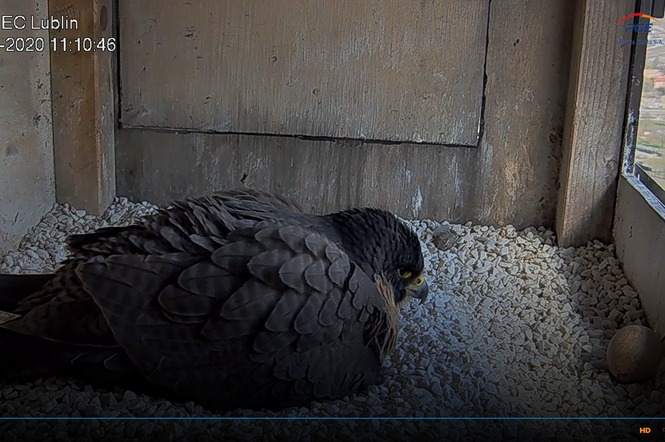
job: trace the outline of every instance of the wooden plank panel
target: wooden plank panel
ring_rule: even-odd
[[[554,226],[561,140],[570,58],[573,0],[543,3],[539,0],[493,0],[490,19],[484,137],[477,149],[413,144],[389,146],[374,143],[311,141],[280,137],[215,134],[179,134],[133,129],[120,129],[118,133],[118,193],[136,200],[148,200],[163,204],[174,198],[205,193],[217,189],[244,185],[282,192],[305,202],[306,208],[321,212],[356,205],[378,205],[410,218],[431,218],[461,222],[471,221],[495,225],[512,224],[519,228],[535,225]]]
[[[458,1],[340,0],[332,2],[313,2],[304,0],[238,1],[217,1],[143,0],[120,2],[121,36],[122,123],[124,127],[146,127],[241,133],[271,134],[470,145],[477,145],[481,113],[487,18],[489,0]]]
[[[116,48],[105,45],[109,38],[114,38],[114,0],[49,0],[49,12],[51,16],[78,20],[78,29],[50,30],[50,37],[58,40],[54,50],[51,46],[51,80],[53,100],[53,134],[55,158],[56,196],[59,203],[67,202],[78,208],[98,215],[104,212],[115,196],[115,139],[114,135],[116,120],[115,106],[116,58]],[[83,42],[87,37],[98,43],[104,39],[104,50],[95,43],[93,52]],[[68,43],[63,48],[63,37]]]
[[[313,141],[279,137],[215,134],[180,134],[121,128],[118,132],[119,193],[134,200],[145,200],[164,205],[173,199],[206,193],[215,189],[247,186],[280,192],[297,199],[306,209],[321,213],[357,205],[375,205],[388,208],[408,218],[427,217],[465,221],[470,218],[473,198],[473,181],[464,182],[462,174],[472,169],[476,149],[449,148],[427,145],[394,145],[366,144],[356,141]],[[442,204],[428,202],[424,199],[435,194]],[[449,177],[459,183],[455,185],[435,177]]]
[[[617,255],[632,286],[637,290],[649,324],[661,338],[665,335],[665,272],[663,264],[665,260],[665,206],[658,200],[647,201],[636,187],[646,190],[642,184],[632,176],[628,178],[621,176],[618,181],[616,216],[613,234]]]
[[[557,183],[570,59],[573,0],[546,2],[535,0],[493,0],[491,5],[488,54],[486,68],[487,75],[485,113],[485,135],[480,147],[481,153],[477,167],[467,173],[476,175],[477,196],[476,200],[475,219],[482,223],[497,224],[512,224],[518,227],[535,226],[553,226],[557,196]]]
[[[559,246],[576,246],[586,244],[589,240],[596,239],[607,243],[611,241],[611,231],[619,169],[629,71],[630,45],[616,44],[616,40],[625,40],[624,27],[615,24],[625,16],[634,12],[635,0],[604,2],[580,0],[575,11],[576,20],[568,103],[564,133],[563,156],[560,179],[561,187],[558,204],[556,226]]]

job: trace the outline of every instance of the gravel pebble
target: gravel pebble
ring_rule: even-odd
[[[136,392],[95,388],[76,378],[53,378],[25,384],[0,385],[0,414],[5,417],[29,416],[154,417],[207,417],[211,420],[156,420],[14,421],[0,422],[6,440],[39,440],[70,435],[82,440],[220,440],[250,440],[270,434],[270,440],[354,439],[369,433],[386,440],[402,440],[404,435],[420,440],[466,440],[475,435],[484,440],[504,440],[519,436],[520,440],[584,440],[591,434],[612,434],[622,440],[641,440],[627,421],[493,421],[289,420],[215,420],[219,417],[401,416],[406,417],[650,417],[663,415],[665,390],[662,365],[657,378],[641,385],[622,385],[612,381],[600,362],[615,330],[629,324],[647,323],[637,293],[628,283],[615,256],[614,246],[594,242],[578,248],[557,248],[553,231],[531,227],[519,232],[512,225],[499,228],[423,220],[407,221],[421,237],[432,297],[423,305],[411,303],[402,310],[399,349],[386,361],[386,382],[363,394],[330,403],[316,403],[310,408],[291,408],[277,413],[236,410],[220,413],[192,403],[172,403]],[[102,217],[94,217],[65,205],[56,205],[23,239],[17,249],[0,257],[0,271],[7,273],[51,272],[68,254],[63,241],[69,235],[112,225],[127,225],[157,210],[148,202],[134,203],[118,197]]]

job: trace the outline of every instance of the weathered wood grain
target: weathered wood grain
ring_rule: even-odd
[[[475,219],[488,224],[512,224],[519,227],[534,225],[553,226],[557,196],[557,182],[570,59],[573,0],[551,2],[507,0],[493,0],[491,6],[488,53],[486,67],[485,135],[476,167],[460,179],[465,179],[474,172],[476,194]]]
[[[33,39],[42,39],[48,45],[48,30],[31,30],[28,21],[28,29],[0,29],[0,42],[7,46],[0,50],[0,255],[17,249],[23,237],[52,207],[55,202],[54,167],[52,137],[51,96],[48,47],[43,51],[16,51],[16,39],[21,38],[31,46]],[[41,0],[3,0],[0,4],[0,15],[35,17],[37,21],[48,17],[47,5]]]
[[[294,135],[371,140],[477,145],[482,102],[488,0],[407,2],[398,0],[340,0],[328,2],[300,0],[242,1],[217,1],[144,0],[120,2],[121,30],[121,76],[123,87],[121,123],[126,127],[172,128],[213,132]]]
[[[613,232],[617,255],[632,286],[637,290],[649,324],[661,339],[665,334],[665,269],[663,265],[665,261],[665,206],[653,197],[650,202],[636,189],[641,188],[643,192],[649,192],[635,177],[620,176],[618,181],[617,202]]]
[[[93,51],[78,50],[76,44],[69,45],[70,51],[63,51],[59,42],[56,50],[51,52],[51,78],[53,101],[53,136],[55,159],[56,193],[57,201],[61,203],[67,202],[78,208],[97,214],[103,213],[115,196],[115,136],[116,115],[115,110],[116,52],[97,49]],[[72,41],[78,38],[92,38],[95,42],[114,37],[114,0],[49,0],[49,14],[55,17],[67,16],[78,20],[79,29],[63,30],[50,30],[50,37],[59,39],[66,38]]]
[[[147,200],[163,204],[174,198],[200,194],[217,189],[244,185],[282,192],[303,202],[306,208],[320,212],[356,205],[377,205],[411,218],[431,218],[461,222],[471,221],[497,225],[513,224],[520,228],[532,225],[554,226],[562,128],[569,68],[572,21],[570,12],[573,1],[551,2],[494,0],[491,7],[490,34],[487,64],[487,89],[483,140],[478,148],[447,147],[417,144],[388,145],[343,141],[315,141],[286,137],[215,134],[182,134],[136,129],[120,129],[118,133],[118,193],[136,200]]]
[[[564,132],[563,155],[560,178],[561,188],[559,194],[556,227],[559,246],[576,246],[585,244],[594,238],[607,243],[611,241],[611,232],[620,162],[622,133],[625,120],[625,110],[630,64],[630,45],[617,44],[615,40],[625,40],[624,26],[616,26],[617,22],[627,15],[634,12],[635,0],[624,0],[605,2],[579,0],[575,12],[576,20],[568,100]]]
[[[120,193],[135,200],[142,199],[164,205],[174,198],[204,193],[214,189],[248,186],[280,192],[298,200],[305,208],[319,213],[358,205],[373,205],[390,208],[407,218],[434,217],[467,221],[472,216],[473,182],[450,185],[445,177],[458,177],[462,171],[472,170],[475,149],[448,148],[428,145],[394,145],[366,144],[356,141],[311,141],[280,137],[210,134],[179,134],[132,129],[123,129],[118,132],[118,163]],[[424,200],[432,194],[442,203]]]

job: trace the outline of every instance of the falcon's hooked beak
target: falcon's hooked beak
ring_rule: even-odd
[[[408,295],[414,298],[420,299],[420,304],[424,303],[428,296],[429,292],[427,281],[425,279],[424,275],[420,274],[415,278],[406,286],[406,290]]]

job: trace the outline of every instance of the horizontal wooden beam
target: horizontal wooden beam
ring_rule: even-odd
[[[51,82],[53,98],[53,116],[56,189],[56,198],[59,203],[67,203],[96,215],[102,214],[115,197],[115,139],[116,115],[116,59],[117,43],[114,39],[114,21],[115,9],[114,0],[49,0],[49,15],[64,21],[67,25],[50,31],[51,45]]]

